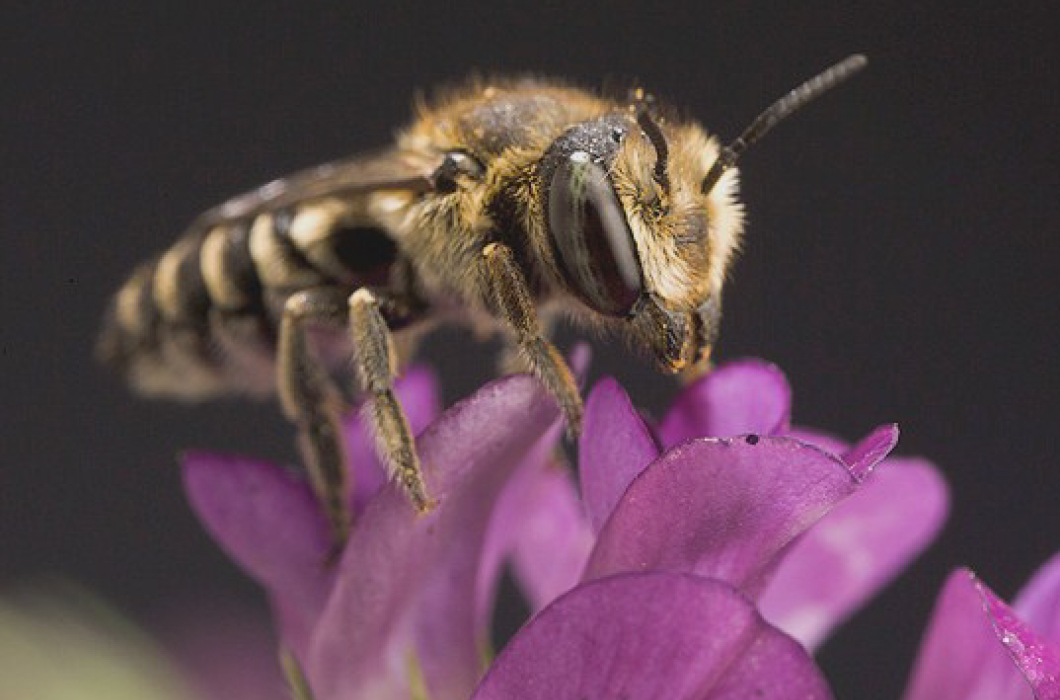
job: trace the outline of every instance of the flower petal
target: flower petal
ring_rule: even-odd
[[[199,692],[191,696],[200,700],[290,700],[277,658],[276,642],[269,622],[230,605],[212,605],[199,598],[189,605],[181,605],[171,613],[167,613],[165,622],[161,626],[165,647],[179,664],[184,675]],[[157,695],[136,695],[141,700],[157,700]],[[75,697],[87,700],[97,696],[79,694]],[[123,700],[124,696],[108,696],[108,700]]]
[[[722,365],[686,388],[678,398],[659,428],[659,434],[666,449],[696,437],[729,437],[750,433],[764,435],[772,435],[785,429],[790,418],[791,388],[781,370],[773,364],[758,359],[746,359]]]
[[[387,475],[378,455],[374,437],[370,433],[360,411],[356,411],[346,418],[346,446],[351,471],[349,500],[354,514],[361,512],[368,501],[387,482]],[[432,373],[424,368],[413,367],[395,382],[395,393],[408,419],[413,436],[417,435],[437,417],[441,405],[437,384]]]
[[[449,410],[418,439],[428,490],[436,505],[425,516],[415,513],[406,495],[392,484],[384,486],[364,510],[341,560],[336,584],[312,641],[307,672],[319,698],[408,698],[411,675],[422,675],[431,698],[467,697],[479,673],[478,634],[475,624],[475,585],[478,559],[493,505],[507,478],[532,449],[550,448],[559,430],[557,409],[534,380],[523,375],[492,383]]]
[[[308,486],[294,474],[275,466],[246,459],[190,452],[183,459],[184,486],[192,507],[207,530],[227,553],[268,591],[281,616],[284,641],[300,654],[306,650],[309,631],[323,607],[331,580],[322,567],[331,545],[328,527]]]
[[[621,698],[625,700],[713,700],[755,698],[803,698],[807,700],[831,697],[825,682],[805,652],[797,643],[765,623],[746,599],[722,583],[688,575],[651,573],[616,576],[582,585],[553,603],[522,629],[501,654],[474,695],[472,700],[583,700],[587,698]]]
[[[1046,639],[1060,647],[1060,554],[1057,554],[1038,570],[1032,578],[1024,587],[1014,601],[1013,607],[1021,618]]]
[[[1014,611],[991,591],[985,584],[977,581],[983,607],[990,620],[994,634],[1007,651],[1011,659],[1034,691],[1037,700],[1060,700],[1060,646],[1052,644],[1045,640],[1016,615]]]
[[[1060,666],[1054,649],[1050,649],[1032,632],[970,572],[962,569],[950,575],[940,595],[919,652],[904,700],[1042,700],[1060,698],[1060,686],[1057,682]]]
[[[586,404],[583,429],[579,445],[579,473],[583,498],[593,531],[598,532],[631,481],[659,455],[659,450],[644,423],[632,405],[627,394],[615,380],[609,377],[601,380],[593,389]]]
[[[500,574],[505,564],[513,560],[521,584],[532,600],[534,610],[575,585],[582,569],[593,539],[586,522],[569,473],[551,458],[555,444],[541,444],[542,449],[534,450],[508,481],[494,508],[479,559],[476,586],[476,628],[485,633],[490,630]]]
[[[850,444],[827,432],[819,429],[802,426],[795,426],[781,432],[781,434],[812,444],[827,452],[841,456],[850,450]]]
[[[857,479],[862,480],[894,449],[899,437],[899,430],[897,424],[886,424],[878,427],[853,446],[823,431],[801,426],[784,430],[784,435],[812,444],[828,452],[840,456]]]
[[[878,427],[851,448],[841,455],[841,459],[846,463],[854,477],[860,481],[865,479],[871,472],[893,449],[897,443],[899,435],[898,427],[894,423]]]
[[[786,554],[759,601],[759,608],[765,618],[799,640],[810,650],[815,649],[832,629],[878,591],[936,536],[945,518],[948,506],[948,495],[945,483],[937,470],[927,461],[908,459],[890,459],[871,474],[855,493],[839,504],[795,543]]]
[[[657,460],[632,483],[603,528],[586,569],[584,581],[623,571],[659,570],[689,572],[721,580],[751,595],[757,594],[779,553],[857,486],[843,462],[813,446],[792,439],[751,436],[736,439],[703,439],[685,443]]]
[[[516,576],[529,600],[531,612],[536,612],[577,583],[595,539],[586,519],[569,471],[553,461],[543,460],[522,468],[506,488],[496,508],[480,576],[479,592],[492,592],[498,568],[506,556],[511,555]],[[481,610],[487,614],[492,604],[492,594]]]

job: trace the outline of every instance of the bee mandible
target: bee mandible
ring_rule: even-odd
[[[827,69],[771,105],[734,141],[723,148],[695,122],[667,118],[643,90],[617,101],[547,80],[475,81],[435,102],[420,105],[415,121],[385,150],[307,169],[239,196],[199,216],[173,247],[139,268],[114,298],[100,341],[100,354],[143,393],[200,399],[224,393],[278,394],[284,412],[296,425],[310,478],[338,544],[348,536],[348,476],[340,419],[344,405],[332,371],[349,354],[388,470],[422,512],[432,506],[408,422],[393,390],[393,380],[419,333],[433,321],[457,321],[506,333],[515,355],[558,401],[572,435],[579,430],[583,403],[569,367],[546,336],[547,319],[564,312],[577,322],[627,339],[665,373],[696,373],[706,369],[719,327],[723,283],[744,229],[735,165],[743,151],[785,117],[862,68],[866,58],[856,54]]]

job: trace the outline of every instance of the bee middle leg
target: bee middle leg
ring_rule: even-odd
[[[349,297],[349,325],[354,352],[354,365],[363,391],[367,396],[367,415],[376,437],[378,447],[391,475],[398,480],[406,490],[418,511],[425,512],[431,507],[424,482],[421,466],[408,420],[394,393],[393,380],[397,373],[397,357],[392,336],[382,310],[390,300],[366,288],[361,288]]]
[[[533,375],[537,377],[559,404],[566,418],[568,434],[575,438],[580,432],[583,407],[581,396],[570,369],[554,345],[545,338],[539,323],[527,281],[515,261],[511,249],[502,244],[492,242],[483,250],[482,271],[497,308],[515,333],[519,352]]]

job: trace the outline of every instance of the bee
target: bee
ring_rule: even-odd
[[[718,332],[723,282],[744,230],[735,165],[742,152],[788,115],[862,68],[866,58],[856,54],[827,69],[768,107],[735,141],[723,147],[695,122],[667,118],[642,89],[619,101],[547,80],[476,81],[418,109],[415,120],[384,150],[315,167],[274,181],[201,214],[173,247],[139,268],[115,296],[104,325],[98,352],[142,393],[196,399],[232,392],[267,394],[276,391],[285,414],[296,425],[311,481],[338,543],[346,538],[348,477],[339,419],[343,405],[333,369],[349,356],[388,470],[422,512],[432,506],[407,420],[394,394],[393,380],[419,332],[433,322],[455,321],[506,333],[516,356],[558,402],[572,435],[580,428],[582,401],[570,370],[543,330],[555,313],[627,339],[665,373],[704,371]]]

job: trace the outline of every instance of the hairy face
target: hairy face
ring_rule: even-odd
[[[646,289],[667,309],[693,311],[712,297],[720,295],[727,270],[739,244],[743,226],[743,210],[736,198],[738,173],[730,169],[709,194],[702,194],[700,184],[717,157],[718,145],[695,124],[660,128],[667,142],[665,177],[660,183],[657,149],[642,130],[633,130],[624,141],[612,167],[611,178],[626,215],[635,240],[644,275]]]
[[[643,114],[613,113],[572,127],[551,145],[541,167],[550,252],[560,279],[574,296],[612,325],[620,321],[630,323],[634,334],[662,368],[673,372],[703,356],[712,342],[719,312],[721,287],[742,228],[742,212],[735,198],[736,173],[730,170],[710,193],[702,192],[701,181],[717,157],[718,147],[694,124],[662,128]]]

